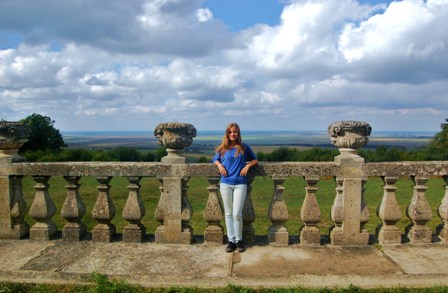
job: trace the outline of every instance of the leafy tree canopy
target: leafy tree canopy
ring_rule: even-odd
[[[448,119],[447,117],[445,120],[447,123],[442,123],[441,126],[441,131],[436,134],[433,138],[431,144],[431,146],[440,147],[448,147]]]
[[[41,115],[34,113],[19,122],[31,126],[31,134],[29,138],[29,141],[22,146],[21,151],[25,151],[30,150],[34,151],[39,150],[61,151],[66,145],[58,129],[54,128],[53,123],[55,122],[50,117]]]

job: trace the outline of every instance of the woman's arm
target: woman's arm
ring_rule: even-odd
[[[219,171],[219,173],[223,176],[227,176],[227,172],[225,168],[219,160],[217,160],[213,163],[218,167]]]
[[[243,169],[241,170],[240,175],[242,176],[246,176],[250,168],[254,166],[258,163],[258,160],[254,159],[256,160],[252,160],[248,162],[247,162]]]

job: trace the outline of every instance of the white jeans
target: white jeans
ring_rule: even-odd
[[[247,184],[230,185],[222,183],[220,185],[220,191],[224,206],[225,214],[225,219],[227,231],[228,240],[232,242],[241,241],[242,239],[243,221],[242,219],[243,207],[247,191]]]

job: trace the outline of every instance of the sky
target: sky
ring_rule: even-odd
[[[81,0],[0,0],[0,120],[17,121],[35,112],[55,119],[54,126],[63,132],[93,130],[114,131],[121,130],[152,131],[160,122],[190,122],[199,130],[224,130],[228,123],[237,122],[243,130],[325,130],[332,122],[344,120],[367,121],[375,131],[439,131],[448,113],[448,0],[359,1],[350,0]]]

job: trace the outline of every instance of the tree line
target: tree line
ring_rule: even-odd
[[[67,148],[59,131],[54,126],[54,122],[51,118],[37,114],[33,114],[20,121],[23,123],[31,126],[32,131],[28,142],[20,149],[21,153],[29,162],[70,161],[158,161],[167,154],[165,148],[161,147],[154,151],[141,152],[134,148],[128,147],[119,147],[108,150],[75,149]],[[448,160],[448,117],[445,122],[440,125],[441,130],[432,139],[428,145],[415,150],[408,150],[403,148],[380,146],[373,150],[369,149],[360,149],[359,153],[368,162],[418,161],[444,160]],[[269,161],[273,162],[292,161],[332,161],[340,152],[335,148],[321,148],[317,147],[299,150],[295,148],[280,147],[269,153],[257,152],[258,161]],[[198,159],[199,162],[209,162],[210,160],[203,156]]]

